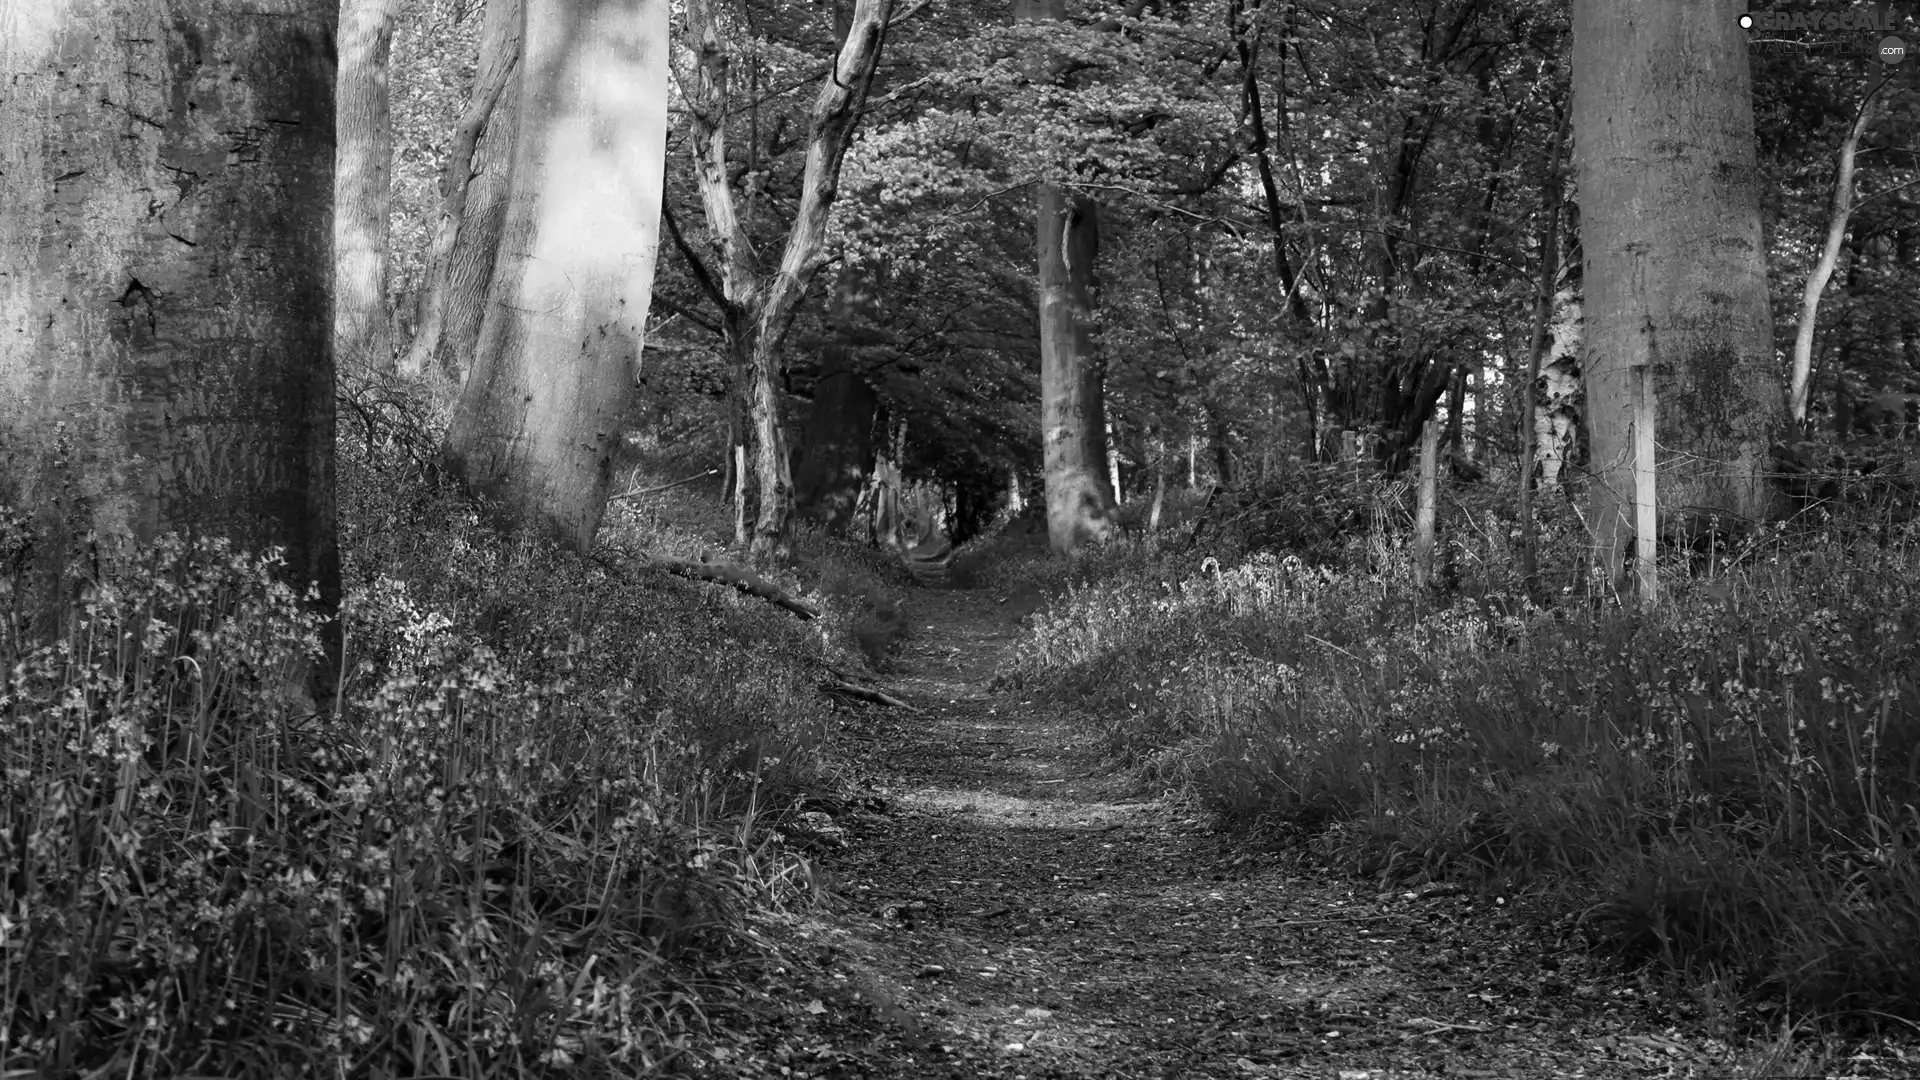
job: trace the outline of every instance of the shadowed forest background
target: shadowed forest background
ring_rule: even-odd
[[[1240,860],[1271,859],[1370,896],[1477,895],[1657,1000],[1660,1021],[1714,1042],[1730,1075],[1816,1074],[1920,1022],[1920,64],[1879,50],[1920,25],[1887,6],[1810,3],[1745,30],[1725,0],[1128,0],[566,0],[284,0],[269,19],[224,0],[61,2],[0,21],[0,1076],[897,1075],[802,1061],[780,1009],[809,1004],[808,926],[843,921],[859,849],[897,809],[876,778],[935,740],[930,669],[950,650],[956,686],[1062,744],[1084,738],[1113,784],[1213,828]],[[893,999],[863,990],[861,1024],[904,1031],[900,1062],[932,1054]]]

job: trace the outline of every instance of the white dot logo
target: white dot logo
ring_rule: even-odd
[[[1754,24],[1754,19],[1752,15],[1744,12],[1739,18],[1738,22],[1742,29],[1751,30]]]

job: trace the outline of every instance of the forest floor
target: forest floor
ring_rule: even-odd
[[[1203,815],[1109,767],[1093,733],[1016,692],[990,690],[1020,632],[1008,609],[986,592],[914,590],[907,604],[914,634],[886,681],[915,710],[856,705],[842,733],[852,773],[867,795],[840,807],[817,855],[826,901],[767,929],[783,956],[755,989],[757,1020],[714,1054],[720,1073],[739,1077],[1290,1078],[1377,1080],[1423,1077],[1753,1077],[1760,1052],[1713,1039],[1715,1002],[1662,995],[1653,983],[1598,958],[1517,903],[1440,884],[1388,893],[1290,854],[1250,852],[1244,837],[1214,832]],[[1920,1076],[1920,1054],[1884,1043],[1855,1044],[1817,1068],[1785,1062],[1758,1075]]]

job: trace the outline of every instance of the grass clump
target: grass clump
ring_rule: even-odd
[[[1184,786],[1228,821],[1290,827],[1353,868],[1393,883],[1442,876],[1525,882],[1557,898],[1599,944],[1685,972],[1728,974],[1751,993],[1804,1010],[1920,1017],[1920,655],[1920,560],[1912,546],[1802,540],[1706,582],[1674,574],[1658,611],[1642,614],[1572,601],[1545,610],[1508,591],[1416,596],[1399,536],[1376,524],[1343,566],[1257,552],[1224,561],[1144,546],[1113,555],[1102,579],[1080,587],[1032,629],[1017,676],[1042,693],[1085,704],[1118,754],[1161,782]],[[1497,564],[1485,549],[1453,554],[1467,568]]]

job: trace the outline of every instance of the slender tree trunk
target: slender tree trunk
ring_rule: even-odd
[[[399,0],[342,0],[338,48],[334,246],[334,348],[337,363],[386,370],[393,365],[391,324],[386,295],[390,228],[392,135],[388,74],[393,31]]]
[[[1788,395],[1788,411],[1795,424],[1804,425],[1806,421],[1809,379],[1818,308],[1822,294],[1834,270],[1846,236],[1853,205],[1853,178],[1856,152],[1860,139],[1875,117],[1880,93],[1888,80],[1884,78],[1869,91],[1840,147],[1827,236],[1823,250],[1804,287],[1792,356]]]
[[[166,531],[229,537],[244,548],[285,547],[288,577],[317,584],[323,605],[337,604],[340,579],[334,515],[334,393],[330,330],[335,5],[308,0],[239,4],[221,0],[49,0],[0,10],[0,292],[0,498],[31,514],[39,536],[28,557],[29,596],[19,599],[43,633],[55,629],[71,596],[70,557],[90,545],[111,561]]]
[[[845,346],[830,346],[816,387],[801,460],[796,477],[796,508],[802,517],[821,523],[834,532],[842,532],[851,524],[855,505],[874,467],[875,451],[872,430],[879,402],[870,383],[845,365]]]
[[[615,459],[636,388],[657,247],[664,165],[668,50],[666,0],[572,0],[525,9],[523,57],[512,88],[521,126],[510,169],[508,213],[478,355],[462,392],[447,442],[449,462],[474,493],[488,500],[504,525],[536,527],[578,552],[589,548],[604,510]]]
[[[520,58],[522,0],[486,0],[476,81],[456,130],[440,183],[441,203],[422,284],[414,337],[398,366],[402,374],[417,378],[432,367],[460,377],[472,366],[505,219],[508,171],[518,110],[515,102],[504,97]]]
[[[849,529],[876,459],[873,429],[879,414],[879,401],[872,385],[852,366],[853,350],[865,319],[870,317],[873,301],[870,284],[863,272],[843,272],[836,293],[832,330],[837,337],[824,349],[803,445],[796,468],[796,511],[803,517],[820,523],[838,534]]]
[[[1657,420],[1670,463],[1659,475],[1660,502],[1685,519],[1669,523],[1689,530],[1718,518],[1727,527],[1764,518],[1772,501],[1764,473],[1783,410],[1774,361],[1763,248],[1748,61],[1736,0],[1574,0],[1574,133],[1585,261],[1585,372],[1596,481],[1590,487],[1596,558],[1612,575],[1623,571],[1623,542],[1632,529],[1631,381],[1636,368],[1652,365],[1656,400],[1669,407]]]
[[[1216,485],[1223,487],[1234,487],[1238,478],[1234,469],[1231,442],[1231,432],[1224,412],[1217,403],[1209,401],[1204,405],[1208,427],[1208,441],[1216,468]]]
[[[1549,155],[1546,178],[1542,186],[1540,258],[1536,288],[1534,320],[1527,359],[1515,404],[1521,419],[1518,508],[1521,537],[1521,581],[1530,595],[1534,587],[1536,575],[1535,529],[1532,510],[1535,452],[1541,410],[1538,386],[1542,357],[1547,352],[1554,299],[1554,285],[1559,273],[1559,249],[1560,213],[1563,201],[1561,157],[1566,127],[1564,122],[1557,125]]]
[[[755,552],[764,554],[784,542],[792,501],[792,488],[778,393],[782,365],[777,352],[799,302],[824,260],[824,242],[844,158],[879,60],[893,0],[855,0],[850,28],[812,110],[800,199],[779,266],[763,294],[754,338],[751,367],[753,415],[759,454],[758,477],[761,499],[754,539]]]
[[[1437,510],[1437,462],[1443,422],[1437,414],[1428,419],[1422,430],[1418,456],[1418,484],[1414,530],[1414,575],[1416,587],[1426,589],[1432,580]]]

